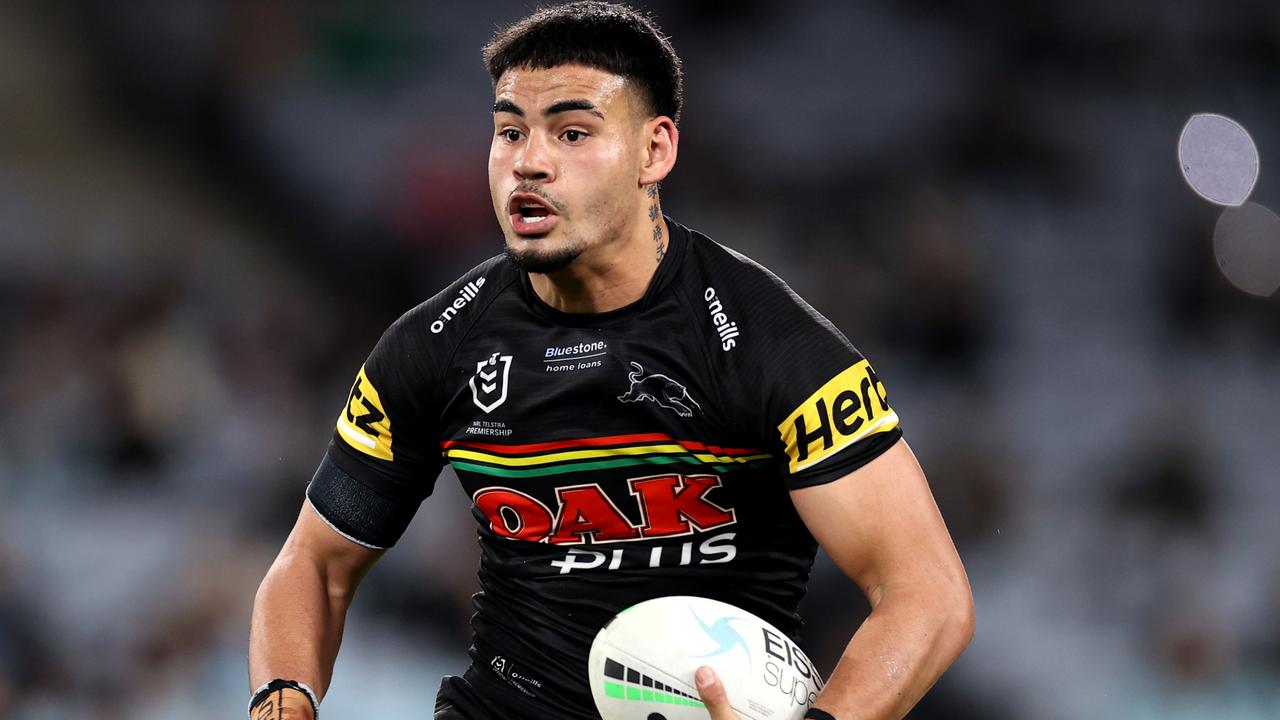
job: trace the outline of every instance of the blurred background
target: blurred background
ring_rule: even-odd
[[[917,719],[1280,718],[1280,308],[1229,284],[1213,255],[1221,209],[1195,196],[1179,174],[1178,133],[1193,112],[1216,111],[1240,121],[1258,143],[1264,168],[1252,201],[1280,207],[1280,186],[1265,170],[1280,153],[1280,4],[1138,0],[830,2],[646,2],[683,57],[688,76],[680,164],[662,192],[667,213],[770,266],[846,332],[879,369],[967,564],[979,609],[976,641],[912,716]],[[391,320],[501,247],[485,181],[492,95],[478,52],[495,26],[521,17],[530,4],[248,0],[8,1],[0,2],[0,516],[0,719],[242,718],[248,621],[253,593],[289,529],[357,367]],[[361,587],[326,709],[327,717],[425,717],[442,674],[463,671],[477,549],[465,497],[447,471],[409,533]],[[805,646],[827,672],[867,610],[854,587],[823,560],[812,581]]]

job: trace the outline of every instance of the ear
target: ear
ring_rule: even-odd
[[[677,159],[679,133],[674,121],[668,116],[658,116],[647,121],[643,127],[644,153],[640,170],[639,185],[644,186],[660,182],[670,173]]]

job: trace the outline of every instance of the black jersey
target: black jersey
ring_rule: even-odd
[[[670,219],[670,247],[644,297],[627,307],[600,314],[560,313],[537,298],[526,275],[500,256],[481,264],[435,297],[407,313],[385,333],[357,377],[325,461],[342,472],[310,487],[310,501],[330,524],[359,543],[391,545],[432,486],[444,462],[452,464],[471,501],[482,549],[470,671],[445,691],[480,699],[494,716],[544,719],[597,718],[587,682],[587,652],[597,630],[621,609],[651,597],[688,593],[722,600],[751,611],[791,634],[817,547],[789,500],[788,490],[837,480],[887,450],[902,434],[878,376],[844,336],[767,269]],[[352,483],[377,502],[402,510],[390,525],[347,499],[339,484]]]

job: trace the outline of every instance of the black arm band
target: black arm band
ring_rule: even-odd
[[[810,707],[802,718],[816,720],[836,720],[834,716],[820,709]]]
[[[341,455],[342,451],[331,448],[324,457],[306,491],[307,498],[323,520],[338,533],[359,544],[374,549],[387,549],[395,544],[413,519],[421,499],[411,502],[399,502],[388,498],[370,488],[354,472],[357,468],[343,467],[358,462],[346,459]]]
[[[311,705],[313,713],[313,720],[318,720],[319,716],[318,709],[318,700],[313,690],[305,684],[297,681],[277,678],[261,686],[253,693],[248,706],[248,713],[250,720],[253,720],[252,714],[254,709],[264,702],[274,693],[286,688],[296,690],[306,695]]]

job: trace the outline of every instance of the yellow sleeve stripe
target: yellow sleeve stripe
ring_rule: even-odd
[[[857,435],[844,438],[829,451],[801,463],[791,462],[791,472],[795,473],[812,467],[834,456],[847,447],[875,434],[892,430],[900,423],[896,412],[891,411],[890,415],[880,418]]]
[[[851,445],[871,435],[889,431],[898,426],[898,415],[888,404],[885,389],[867,360],[861,360],[833,377],[797,406],[777,428],[789,462],[789,470],[793,474],[821,463]]]
[[[351,389],[346,405],[336,423],[337,432],[353,449],[376,458],[389,461],[393,460],[391,421],[385,412],[378,392],[368,378],[362,366]]]
[[[371,450],[375,449],[377,445],[376,441],[363,434],[353,426],[348,423],[345,417],[340,416],[337,422],[337,428],[344,438],[353,444],[357,444]]]

